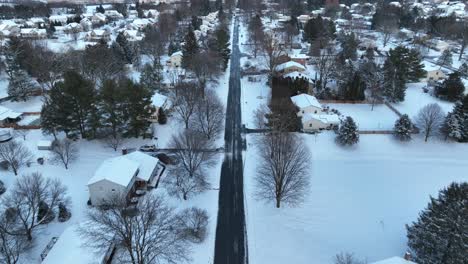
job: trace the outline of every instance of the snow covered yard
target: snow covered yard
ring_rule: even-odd
[[[372,110],[372,106],[369,104],[334,104],[323,104],[330,107],[330,109],[335,109],[339,111],[343,116],[351,116],[354,120],[358,126],[358,130],[389,130],[393,129],[395,122],[399,117],[384,104],[374,105],[374,109]]]
[[[262,105],[267,106],[269,101],[270,95],[270,89],[267,84],[267,75],[256,75],[254,76],[249,76],[257,79],[256,83],[248,80],[248,76],[242,78],[241,81],[242,92],[241,96],[242,110],[242,123],[248,128],[256,128],[255,123],[255,111]]]
[[[361,136],[360,142],[352,148],[343,148],[334,144],[334,133],[322,133],[316,137],[312,135],[304,135],[312,155],[310,179],[310,189],[305,201],[296,207],[284,206],[280,209],[275,209],[274,204],[256,200],[254,196],[256,167],[258,163],[258,157],[253,142],[254,134],[247,137],[248,149],[245,154],[245,170],[244,174],[246,199],[247,225],[249,240],[249,257],[251,263],[284,263],[307,264],[313,259],[315,263],[332,263],[334,255],[340,252],[354,252],[357,257],[371,262],[394,256],[402,256],[406,249],[406,234],[405,225],[417,219],[418,213],[429,203],[429,195],[436,195],[439,190],[453,181],[467,181],[466,171],[468,167],[468,146],[463,144],[440,142],[435,141],[426,143],[418,138],[408,143],[401,143],[386,135],[371,135]]]
[[[8,108],[14,111],[21,112],[40,112],[43,104],[43,100],[42,96],[34,96],[29,98],[26,102],[22,101],[16,102],[11,101],[7,101],[2,103],[0,103],[0,105]]]
[[[34,246],[23,255],[21,263],[35,264],[41,262],[40,255],[53,236],[58,238],[67,227],[84,222],[87,206],[89,196],[87,183],[101,163],[108,158],[121,155],[120,151],[115,152],[97,140],[88,141],[84,140],[78,141],[79,155],[78,159],[70,165],[69,170],[65,170],[62,164],[55,164],[50,160],[48,151],[37,150],[37,142],[44,139],[52,139],[52,137],[42,135],[40,130],[30,130],[26,137],[26,142],[21,137],[16,140],[23,142],[33,153],[35,158],[45,157],[45,165],[40,165],[35,162],[29,167],[20,168],[19,176],[39,171],[43,176],[51,178],[59,178],[68,189],[68,194],[71,199],[71,210],[72,216],[69,221],[62,223],[55,220],[34,233]],[[208,263],[212,261],[216,225],[218,202],[219,173],[223,155],[219,153],[216,157],[216,165],[207,170],[208,179],[211,184],[211,189],[186,201],[167,195],[163,183],[155,192],[165,195],[170,204],[178,210],[192,206],[196,206],[208,211],[209,217],[208,235],[203,243],[193,245],[192,257],[195,263]],[[12,172],[0,171],[0,180],[4,182],[8,191],[14,183],[16,178]],[[124,143],[124,147],[135,148],[152,142],[148,139],[129,139]],[[166,172],[164,176],[171,177],[170,172]]]
[[[448,112],[452,111],[453,107],[453,103],[441,100],[432,96],[428,93],[424,93],[422,89],[426,84],[424,83],[409,83],[407,86],[405,100],[406,101],[399,103],[393,105],[403,114],[408,114],[411,119],[418,114],[419,110],[428,104],[437,103],[441,107],[444,112]]]

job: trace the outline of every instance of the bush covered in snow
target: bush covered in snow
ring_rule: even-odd
[[[394,134],[396,138],[402,141],[407,141],[411,140],[411,134],[413,130],[413,125],[408,115],[405,114],[400,117],[395,123],[394,130]]]
[[[342,145],[353,145],[359,142],[359,135],[358,128],[356,124],[353,119],[349,116],[346,117],[346,118],[340,125],[336,139],[337,142]]]
[[[58,208],[59,208],[58,219],[59,222],[64,222],[70,219],[71,217],[71,213],[68,209],[63,203],[59,203]]]
[[[193,208],[188,208],[184,210],[178,215],[177,220],[177,225],[179,230],[182,237],[191,241],[195,243],[200,243],[204,241],[207,235],[208,215],[207,211],[196,207],[191,207]]]

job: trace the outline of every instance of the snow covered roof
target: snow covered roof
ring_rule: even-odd
[[[178,52],[173,52],[175,53],[171,54],[171,57],[178,56],[183,56],[183,55],[182,51],[176,51]]]
[[[4,120],[8,118],[14,119],[19,117],[23,114],[14,111],[8,108],[1,106],[0,107],[0,120]]]
[[[282,71],[288,68],[295,67],[299,68],[303,70],[307,69],[301,64],[294,61],[289,61],[284,63],[283,63],[279,65],[276,67],[276,71]]]
[[[127,187],[129,185],[138,169],[140,164],[123,156],[111,158],[105,160],[96,171],[93,177],[88,181],[88,186],[93,184],[105,180]]]
[[[57,22],[66,23],[68,18],[68,15],[52,15],[49,17],[49,21],[52,22]]]
[[[157,93],[155,93],[152,97],[152,102],[153,106],[158,107],[162,107],[166,104],[168,103],[168,97],[164,95]]]
[[[416,263],[397,256],[393,257],[379,261],[370,264],[416,264]]]
[[[53,142],[50,140],[39,140],[37,144],[38,147],[51,147]]]
[[[70,226],[63,232],[45,258],[42,262],[42,264],[54,264],[71,263],[94,264],[101,264],[104,257],[105,253],[99,254],[94,254],[92,249],[83,247],[83,241],[81,238],[76,226]]]
[[[339,116],[335,114],[319,114],[305,113],[302,117],[302,121],[316,120],[320,121],[325,124],[339,124],[340,122]]]
[[[137,177],[137,178],[145,181],[149,181],[151,178],[152,174],[154,170],[158,164],[159,160],[156,158],[144,153],[140,151],[136,151],[123,156],[123,157],[131,161],[135,162],[139,164],[139,171]]]
[[[307,94],[302,94],[298,95],[291,97],[292,102],[298,107],[302,109],[307,107],[312,106],[319,108],[322,108],[321,104],[318,101],[315,97]]]

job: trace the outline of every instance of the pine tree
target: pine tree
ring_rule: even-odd
[[[438,97],[452,102],[461,99],[464,93],[465,89],[463,82],[462,82],[458,72],[454,72],[454,73],[449,74],[448,78],[440,85],[437,85],[434,90],[435,95]]]
[[[437,198],[431,197],[427,208],[420,213],[417,221],[407,227],[408,245],[416,263],[431,264],[449,263],[454,264],[464,264],[468,258],[468,217],[468,183],[464,182],[462,183],[453,183],[441,190]]]
[[[141,74],[140,80],[140,84],[144,86],[146,88],[152,91],[160,91],[162,90],[160,86],[161,85],[162,77],[162,67],[159,62],[160,61],[155,61],[153,65],[147,64],[145,65]]]
[[[442,132],[445,136],[446,139],[451,139],[457,141],[461,141],[463,138],[463,132],[462,127],[456,114],[452,113],[448,113],[444,121],[443,127],[442,128]]]
[[[121,31],[117,36],[116,38],[116,42],[122,49],[124,53],[126,63],[130,64],[133,62],[134,56],[134,54],[131,45]]]
[[[180,45],[177,45],[179,44],[171,40],[168,46],[168,55],[170,56],[174,53],[180,50]]]
[[[63,203],[59,203],[58,208],[59,208],[58,219],[59,222],[63,222],[68,221],[71,217],[71,213],[66,207]]]
[[[25,71],[21,69],[11,74],[13,75],[12,76],[9,80],[8,89],[7,87],[8,96],[10,96],[12,101],[26,101],[33,92],[35,88],[34,84],[33,83]]]
[[[365,84],[361,77],[360,72],[356,71],[353,76],[351,80],[348,82],[345,97],[346,100],[364,100],[365,98],[364,89],[365,91]]]
[[[358,42],[356,37],[354,33],[352,33],[344,36],[341,43],[342,50],[341,52],[341,56],[345,59],[350,59],[354,61],[357,59],[357,48],[359,43]]]
[[[192,66],[192,61],[194,57],[199,51],[199,46],[196,37],[192,28],[190,28],[184,39],[184,45],[182,49],[183,54],[182,59],[182,67],[185,69],[190,69]]]
[[[167,122],[167,117],[164,110],[162,109],[164,108],[159,108],[158,113],[158,123],[161,124],[166,124]]]
[[[451,49],[445,49],[440,56],[437,61],[439,65],[444,66],[449,66],[449,68],[452,64],[453,63],[452,54],[450,50]]]
[[[36,221],[41,223],[42,224],[47,224],[51,222],[55,217],[55,215],[53,211],[52,211],[47,203],[43,201],[39,201],[38,206],[37,219]]]
[[[229,47],[230,43],[229,42],[230,37],[226,29],[222,28],[218,28],[215,33],[216,41],[216,45],[215,50],[219,55],[222,59],[223,61],[222,65],[224,70],[226,69],[229,61],[231,51]]]
[[[422,59],[419,52],[415,49],[411,49],[408,53],[407,60],[408,67],[407,80],[413,82],[417,82],[422,78],[426,76],[426,72],[424,69],[424,64],[422,63]]]
[[[353,145],[359,142],[359,134],[357,126],[353,119],[349,116],[348,115],[344,121],[343,120],[338,130],[338,134],[336,138],[337,142],[342,145]]]
[[[152,93],[144,87],[138,84],[133,83],[131,80],[127,79],[128,80],[122,80],[120,86],[125,87],[124,91],[124,95],[126,99],[125,106],[125,115],[126,125],[124,135],[128,137],[130,136],[137,137],[144,135],[151,123],[148,121],[153,113],[152,109],[152,104],[151,97]]]
[[[122,134],[125,129],[126,119],[125,115],[126,107],[126,102],[125,87],[121,85],[113,80],[106,80],[100,90],[99,99],[99,107],[101,119],[101,126],[106,129],[107,136],[111,136],[115,138],[119,135]]]
[[[463,64],[461,64],[458,70],[458,71],[461,76],[468,77],[468,65],[465,61]]]
[[[404,114],[395,122],[394,129],[394,134],[396,138],[402,141],[407,141],[411,140],[411,136],[413,129],[413,125],[408,115]]]

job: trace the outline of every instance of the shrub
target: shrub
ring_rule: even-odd
[[[203,242],[206,237],[208,221],[208,215],[207,211],[196,207],[192,207],[184,210],[177,216],[177,224],[180,234],[183,238],[191,241],[195,243],[199,243]]]

